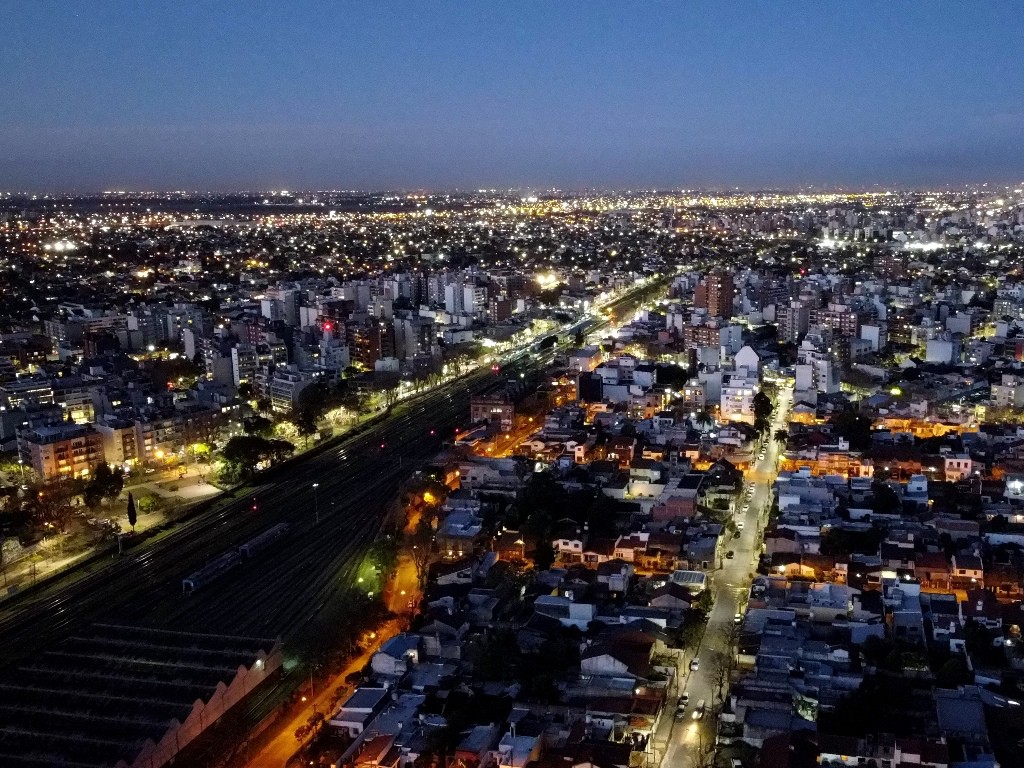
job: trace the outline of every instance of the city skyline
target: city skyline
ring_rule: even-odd
[[[1024,81],[1024,59],[1011,4],[964,6],[950,3],[894,9],[882,4],[830,6],[828,15],[805,3],[668,6],[605,4],[553,9],[535,2],[509,8],[422,4],[328,7],[300,4],[286,9],[158,7],[106,2],[82,12],[72,6],[28,7],[8,16],[8,45],[0,56],[7,75],[0,129],[0,189],[39,192],[121,189],[369,189],[798,187],[858,188],[1017,182],[1024,173],[1024,151],[1018,142],[1024,116],[1016,107]]]
[[[753,2],[371,2],[203,3],[112,0],[0,3],[0,616],[1,768],[288,768],[1024,768],[1024,110],[1024,54],[1019,3]]]

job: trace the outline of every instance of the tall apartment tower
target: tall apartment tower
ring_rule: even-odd
[[[733,303],[735,296],[735,288],[731,272],[716,269],[709,273],[703,282],[696,289],[694,298],[695,306],[707,310],[710,316],[726,319],[731,318],[733,311]]]

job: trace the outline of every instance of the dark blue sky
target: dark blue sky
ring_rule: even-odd
[[[1024,178],[1024,18],[1021,4],[1010,0],[939,2],[708,1],[648,2],[551,1],[519,2],[276,2],[0,0],[0,190],[187,189],[661,186],[938,184],[983,180],[1017,182]]]

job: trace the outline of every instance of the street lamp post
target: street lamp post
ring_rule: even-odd
[[[312,701],[312,707],[314,715],[317,713],[317,706],[315,698],[315,693],[313,675],[313,669],[311,666],[310,671],[310,697]]]
[[[25,475],[24,460],[21,458],[19,458],[18,461],[19,466],[21,475],[21,479],[22,485],[25,485]]]
[[[312,484],[314,494],[314,502],[315,524],[318,525],[319,523],[318,496],[317,490],[320,484],[316,482]]]

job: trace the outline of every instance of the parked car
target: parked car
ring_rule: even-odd
[[[699,658],[695,658],[690,661],[689,667],[691,671],[695,671],[699,670]]]
[[[725,557],[728,559],[733,559],[735,554],[733,550],[729,550],[728,552],[727,550]]]
[[[744,521],[740,521],[736,523],[737,529],[741,531],[744,529]]]
[[[743,616],[741,612],[737,612],[734,617],[734,624],[741,624],[743,620]]]

